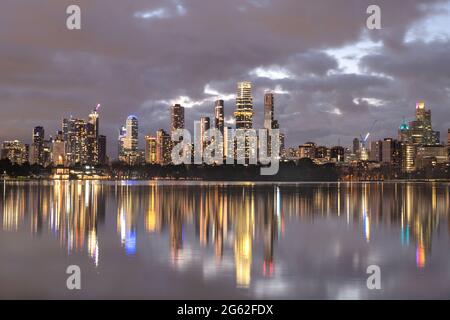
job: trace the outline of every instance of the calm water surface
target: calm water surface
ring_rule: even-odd
[[[0,184],[0,298],[66,298],[233,299],[351,299],[410,298],[450,298],[450,224],[449,219],[450,185],[434,183],[314,184],[279,184],[227,183],[73,182],[8,182]],[[74,292],[66,289],[66,267],[77,264],[82,269],[82,290]],[[377,265],[381,267],[382,291],[369,291],[366,285],[368,265]]]

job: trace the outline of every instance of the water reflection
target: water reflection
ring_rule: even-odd
[[[398,243],[403,247],[415,247],[417,268],[426,268],[432,248],[433,233],[444,223],[446,232],[450,230],[449,218],[449,186],[445,184],[406,184],[402,183],[382,184],[313,184],[293,185],[245,184],[188,184],[120,182],[116,183],[96,182],[56,182],[24,183],[16,182],[4,183],[1,201],[1,227],[3,231],[14,232],[25,231],[37,235],[47,232],[54,235],[69,255],[73,252],[85,252],[97,267],[101,263],[98,227],[114,216],[117,233],[117,245],[121,246],[124,254],[133,258],[139,254],[139,233],[165,235],[168,246],[167,258],[170,265],[176,267],[184,263],[190,254],[191,242],[195,242],[204,252],[212,254],[218,271],[225,264],[224,257],[225,252],[232,252],[234,264],[234,276],[237,288],[251,287],[253,270],[261,270],[262,276],[270,279],[277,273],[277,242],[291,240],[285,233],[285,223],[296,221],[306,224],[312,224],[319,220],[336,220],[360,229],[360,239],[370,245],[374,230],[394,229],[398,236]],[[255,259],[256,243],[260,243],[262,254]]]

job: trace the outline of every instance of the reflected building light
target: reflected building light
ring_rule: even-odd
[[[423,269],[425,266],[426,260],[426,256],[425,249],[423,245],[418,245],[416,249],[416,266],[421,269]]]

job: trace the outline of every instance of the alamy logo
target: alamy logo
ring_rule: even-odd
[[[67,29],[72,30],[80,30],[81,28],[81,8],[77,5],[71,5],[67,7],[66,12],[69,15],[66,20],[66,25]]]
[[[367,14],[371,15],[367,18],[366,25],[369,30],[379,30],[382,28],[381,23],[381,10],[380,6],[376,5],[370,5],[367,9]]]
[[[381,290],[381,270],[379,266],[375,265],[370,265],[367,269],[366,273],[370,275],[367,280],[366,284],[368,289],[371,290]]]
[[[79,266],[75,265],[71,265],[67,267],[66,272],[66,273],[70,275],[67,279],[66,282],[67,289],[72,290],[81,290],[81,270]]]
[[[280,151],[280,131],[277,129],[270,130],[262,129],[257,130],[253,129],[232,129],[227,132],[226,138],[224,138],[220,130],[214,128],[208,130],[201,135],[196,135],[193,146],[191,136],[188,130],[184,129],[175,130],[172,134],[172,140],[175,144],[172,150],[171,156],[173,165],[188,164],[196,164],[223,165],[224,163],[228,165],[239,164],[262,165],[261,170],[261,175],[276,175],[279,169]]]

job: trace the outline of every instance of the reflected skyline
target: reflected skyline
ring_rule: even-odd
[[[185,269],[191,262],[199,259],[203,269],[218,278],[223,273],[232,278],[236,288],[244,290],[251,288],[262,279],[275,283],[283,272],[296,272],[297,266],[286,263],[289,252],[284,252],[286,246],[296,249],[294,225],[314,226],[326,222],[345,226],[345,230],[358,232],[360,241],[369,247],[377,245],[385,232],[394,233],[397,239],[392,245],[411,249],[416,256],[407,261],[418,270],[426,269],[431,260],[435,235],[444,230],[447,236],[450,230],[448,215],[450,197],[449,184],[390,183],[356,184],[337,183],[323,184],[276,185],[266,184],[159,183],[131,182],[46,182],[8,182],[3,184],[3,195],[1,199],[1,231],[6,232],[31,234],[37,240],[41,234],[51,234],[68,256],[78,252],[87,256],[96,268],[102,265],[103,245],[119,247],[123,255],[136,260],[141,259],[154,236],[167,245],[158,245],[157,249],[165,258],[167,265],[176,272]],[[316,256],[320,256],[319,244],[310,236],[301,246],[308,245],[312,251],[317,244]],[[108,230],[115,226],[115,235],[111,238],[99,235],[99,227]],[[344,233],[340,227],[335,233]],[[326,233],[319,236],[327,239]]]

